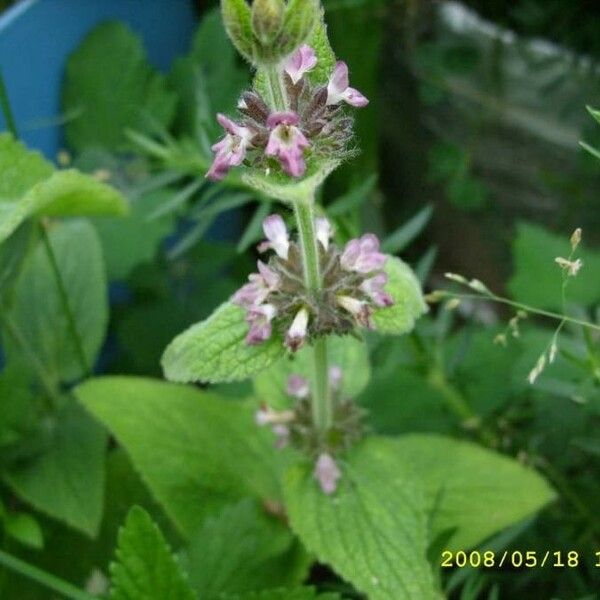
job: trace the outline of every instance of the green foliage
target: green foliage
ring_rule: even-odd
[[[272,590],[246,594],[238,596],[227,596],[227,600],[341,600],[341,596],[336,593],[327,593],[319,594],[312,588],[303,587],[305,588],[285,589]]]
[[[97,534],[102,515],[104,491],[106,436],[105,431],[79,407],[68,399],[67,404],[57,414],[53,423],[47,446],[42,453],[16,464],[4,473],[4,480],[21,498],[49,516],[62,521],[92,537]]]
[[[388,257],[384,269],[389,278],[385,288],[395,302],[393,306],[374,310],[373,321],[376,331],[383,334],[400,335],[409,332],[414,326],[416,320],[427,311],[427,306],[424,301],[420,284],[409,266],[398,258],[394,257]]]
[[[251,63],[254,61],[254,36],[252,22],[252,14],[249,6],[245,0],[221,0],[222,15],[224,24],[228,34],[234,45],[243,57]]]
[[[316,85],[326,83],[331,75],[335,65],[335,55],[329,41],[322,11],[317,22],[311,37],[307,43],[313,48],[317,57],[317,64],[309,75],[312,83]]]
[[[562,278],[562,271],[555,262],[556,257],[567,257],[571,250],[569,239],[570,234],[560,236],[549,232],[539,226],[522,221],[517,226],[513,247],[514,272],[508,284],[509,290],[515,299],[541,308],[562,310],[561,294]],[[577,252],[584,265],[577,276],[570,279],[567,294],[567,300],[587,305],[600,301],[600,253],[581,248]]]
[[[132,507],[123,528],[120,533],[116,555],[117,561],[111,567],[111,600],[183,600],[195,600],[195,596],[181,568],[176,561],[160,531],[148,514],[141,507]]]
[[[300,583],[305,576],[308,563],[306,555],[300,550],[291,533],[280,520],[267,514],[256,502],[245,500],[237,504],[225,507],[216,517],[207,519],[200,531],[193,536],[189,547],[182,558],[183,564],[189,575],[191,583],[200,598],[220,598],[222,594],[230,594],[290,586]],[[294,554],[298,555],[294,561]]]
[[[46,251],[41,241],[26,262],[16,286],[14,303],[7,315],[17,333],[18,339],[7,337],[6,342],[9,360],[14,360],[23,353],[33,356],[55,380],[71,381],[84,375],[68,325],[55,277]],[[100,244],[93,227],[87,221],[72,221],[54,226],[49,232],[49,237],[68,296],[76,327],[88,365],[93,365],[105,335],[108,318],[107,286]]]
[[[267,369],[258,374],[254,381],[255,394],[260,401],[274,407],[282,408],[291,405],[291,400],[286,391],[288,377],[293,374],[300,374],[310,380],[312,376],[312,348],[307,346],[290,357],[284,357]],[[365,342],[350,336],[328,338],[328,350],[329,364],[341,367],[344,374],[342,385],[343,395],[352,398],[358,396],[368,383],[370,376],[370,368],[368,352]]]
[[[471,443],[433,435],[415,434],[400,437],[390,442],[403,462],[413,468],[415,476],[423,482],[426,493],[426,509],[429,514],[430,539],[434,540],[441,534],[453,533],[444,546],[450,549],[466,549],[475,546],[494,534],[536,513],[556,496],[545,480],[532,470],[514,461]]]
[[[37,520],[29,514],[20,512],[22,513],[8,513],[3,515],[3,525],[5,534],[24,545],[39,550],[44,547],[44,541],[43,532]]]
[[[246,344],[245,338],[248,332],[248,325],[245,319],[245,310],[230,303],[225,303],[214,312],[207,320],[193,326],[174,339],[165,351],[162,361],[165,375],[169,380],[180,382],[200,381],[216,383],[221,382],[239,381],[252,377],[267,367],[284,354],[283,342],[279,335],[274,335],[264,343],[257,345]]]
[[[163,77],[154,71],[148,62],[140,40],[132,31],[119,22],[109,22],[100,25],[93,30],[68,60],[63,95],[63,107],[65,112],[75,116],[65,124],[67,140],[74,149],[81,150],[88,146],[99,146],[112,150],[121,151],[129,148],[124,132],[129,129],[145,132],[150,132],[161,126],[168,126],[173,116],[175,97],[168,91]]]
[[[73,170],[58,171],[38,153],[27,150],[21,143],[14,140],[9,133],[0,134],[0,244],[26,219],[35,215],[69,216],[78,215],[99,215],[124,214],[127,209],[126,201],[117,191],[91,177]]]
[[[343,478],[335,495],[327,496],[321,492],[308,468],[299,466],[290,471],[285,483],[285,498],[291,526],[306,546],[319,560],[328,564],[342,577],[373,600],[395,598],[437,598],[441,595],[436,591],[431,570],[426,558],[427,536],[427,525],[421,488],[411,476],[402,455],[390,441],[379,438],[369,438],[350,452],[342,464]]]
[[[280,496],[277,475],[282,457],[272,452],[271,436],[254,425],[252,408],[248,403],[228,401],[216,395],[191,388],[147,379],[128,377],[106,377],[87,381],[76,389],[76,395],[85,407],[111,431],[128,453],[135,468],[182,533],[190,538],[206,516],[218,512],[223,506],[246,496],[275,500]]]

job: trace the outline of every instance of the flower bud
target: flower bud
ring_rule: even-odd
[[[283,22],[283,18],[285,7],[283,0],[254,0],[252,8],[252,25],[254,33],[257,38],[262,44],[267,45],[271,44],[277,36],[281,29]]]

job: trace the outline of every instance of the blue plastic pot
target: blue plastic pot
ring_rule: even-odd
[[[39,149],[51,160],[62,146],[60,92],[66,59],[90,30],[102,21],[114,19],[124,22],[141,37],[152,64],[162,70],[167,70],[174,58],[185,53],[188,49],[196,23],[195,14],[190,0],[22,0],[0,16],[0,64],[20,135],[27,145]],[[0,114],[0,126],[5,129],[4,117]]]

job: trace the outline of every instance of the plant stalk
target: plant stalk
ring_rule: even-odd
[[[271,98],[270,98],[272,106],[276,111],[286,111],[288,108],[287,93],[281,77],[280,71],[277,65],[267,67],[265,70],[268,81],[268,87],[270,92]]]
[[[301,248],[303,262],[305,285],[312,293],[318,294],[322,286],[319,262],[319,252],[315,229],[314,214],[314,201],[312,197],[295,203],[295,213]],[[328,378],[328,363],[327,342],[326,338],[322,337],[315,341],[312,349],[313,357],[313,380],[312,411],[313,421],[318,430],[323,434],[330,428],[332,420],[332,409]]]
[[[45,587],[71,600],[97,600],[96,597],[89,594],[81,590],[75,586],[59,578],[25,562],[20,559],[0,550],[0,564],[9,569],[40,584]]]

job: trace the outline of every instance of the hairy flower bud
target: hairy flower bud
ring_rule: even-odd
[[[272,43],[279,33],[282,27],[285,7],[283,0],[254,0],[252,7],[252,24],[254,33],[257,38],[262,44],[267,45]]]

